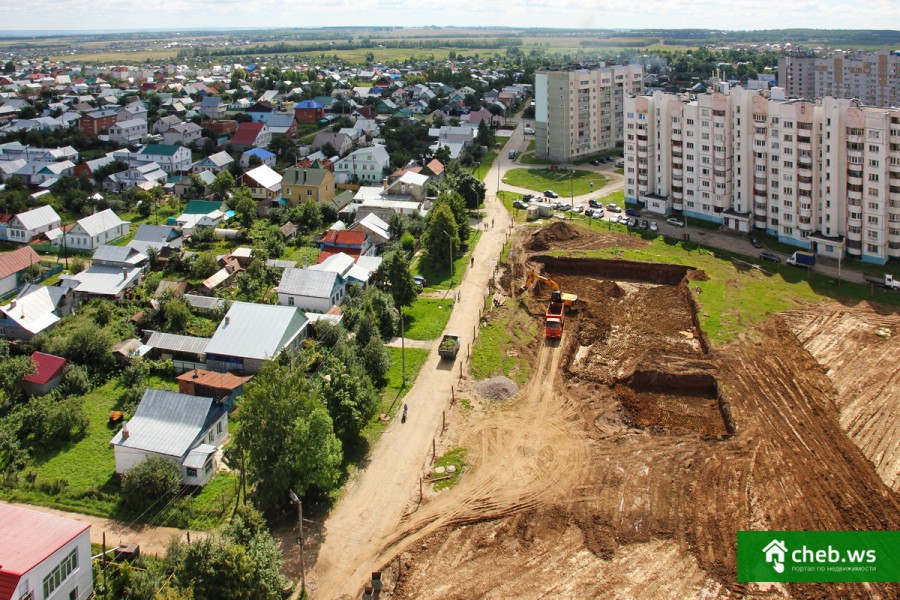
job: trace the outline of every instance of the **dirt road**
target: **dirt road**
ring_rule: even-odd
[[[497,199],[498,168],[501,174],[514,165],[503,149],[485,179],[487,190],[485,223],[490,224],[474,251],[474,266],[467,271],[458,289],[461,299],[457,304],[445,330],[460,335],[462,346],[459,357],[453,362],[440,360],[435,346],[404,402],[409,406],[409,420],[403,425],[398,420],[391,424],[370,454],[368,464],[346,488],[343,496],[327,519],[309,551],[315,562],[307,581],[316,598],[330,599],[347,595],[355,597],[373,570],[379,567],[380,553],[418,501],[420,476],[426,471],[431,459],[432,442],[439,434],[443,412],[449,407],[451,387],[459,380],[480,314],[486,289],[492,277],[511,223],[509,215]],[[521,126],[506,144],[508,148],[522,143]]]
[[[167,546],[171,539],[176,538],[184,540],[189,532],[192,540],[204,538],[208,532],[183,530],[169,527],[158,527],[142,525],[131,525],[118,521],[39,506],[4,502],[16,507],[38,511],[91,524],[90,537],[91,543],[101,544],[103,540],[103,533],[106,532],[106,541],[107,547],[112,547],[122,543],[139,543],[143,554],[164,554]]]

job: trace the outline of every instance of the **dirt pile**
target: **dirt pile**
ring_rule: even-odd
[[[494,400],[505,400],[515,396],[518,391],[518,385],[513,381],[506,377],[500,376],[476,382],[472,386],[479,395],[487,399]]]
[[[542,228],[533,234],[529,240],[525,242],[525,249],[532,251],[545,251],[556,246],[561,242],[568,242],[572,240],[580,238],[581,234],[578,229],[564,222],[557,221],[547,226]]]

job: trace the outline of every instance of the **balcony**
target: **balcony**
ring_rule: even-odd
[[[812,215],[812,209],[810,208],[800,208],[799,211],[799,215],[802,219],[804,218],[811,219]]]
[[[673,131],[671,135],[671,140],[674,141],[681,141],[682,139],[682,133],[678,132],[677,134],[673,129]]]
[[[761,166],[766,167],[767,165],[767,159],[764,155],[763,157],[754,157],[754,162],[755,166]]]
[[[863,185],[863,181],[862,177],[848,176],[847,181],[848,185],[862,186]]]
[[[639,193],[640,193],[644,194],[649,193],[649,186],[646,184],[642,184],[638,186]]]
[[[767,187],[766,183],[757,183],[755,181],[753,187],[755,195],[759,195],[766,196],[767,194]]]
[[[900,192],[893,192],[889,193],[889,200],[892,202],[900,202]]]
[[[754,215],[758,217],[762,217],[764,222],[767,212],[767,208],[765,204],[755,203],[754,206]]]
[[[853,190],[847,190],[848,200],[853,200],[861,203],[862,197],[862,192]],[[860,204],[855,204],[858,205]]]
[[[860,162],[856,164],[862,164],[863,154],[862,150],[848,149],[847,152],[847,158],[857,158]]]
[[[861,235],[862,237],[861,231],[854,232],[851,230],[849,228],[846,234],[849,240],[861,241]]]
[[[681,178],[683,174],[682,169],[680,168],[673,168],[672,172],[672,176],[675,177]]]
[[[765,217],[761,217],[757,215],[754,219],[754,227],[758,229],[765,229],[767,226],[767,221]]]
[[[862,227],[862,220],[860,216],[860,218],[856,218],[848,217],[847,223],[848,227]]]
[[[807,191],[812,191],[812,183],[800,182],[798,184],[800,190]]]
[[[683,193],[680,191],[675,191],[674,188],[671,194],[673,199],[678,200],[682,200],[683,198]]]
[[[766,134],[754,133],[753,141],[757,142],[766,142],[767,138]]]

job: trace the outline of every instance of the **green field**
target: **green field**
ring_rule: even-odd
[[[455,295],[450,294],[446,299],[434,298],[419,298],[409,307],[404,310],[405,326],[405,334],[407,338],[417,340],[431,340],[439,338],[448,321],[456,300]]]
[[[491,311],[486,322],[481,328],[473,348],[469,365],[469,371],[474,378],[479,380],[502,375],[508,377],[521,385],[526,384],[531,374],[531,365],[530,358],[522,354],[520,350],[530,344],[535,338],[540,330],[541,320],[533,317],[519,308],[519,302],[514,299],[508,299],[505,306],[513,310]]]
[[[582,170],[524,169],[512,169],[503,177],[503,182],[507,184],[537,191],[552,190],[562,197],[577,196],[587,194],[595,189],[599,189],[609,180],[604,176],[594,172]]]

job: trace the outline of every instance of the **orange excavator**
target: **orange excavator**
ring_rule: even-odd
[[[573,308],[578,300],[578,295],[567,293],[562,293],[558,284],[550,278],[542,276],[533,270],[530,270],[527,279],[519,291],[520,293],[524,292],[537,282],[548,284],[552,289],[551,298],[551,302],[561,302],[565,307]]]

